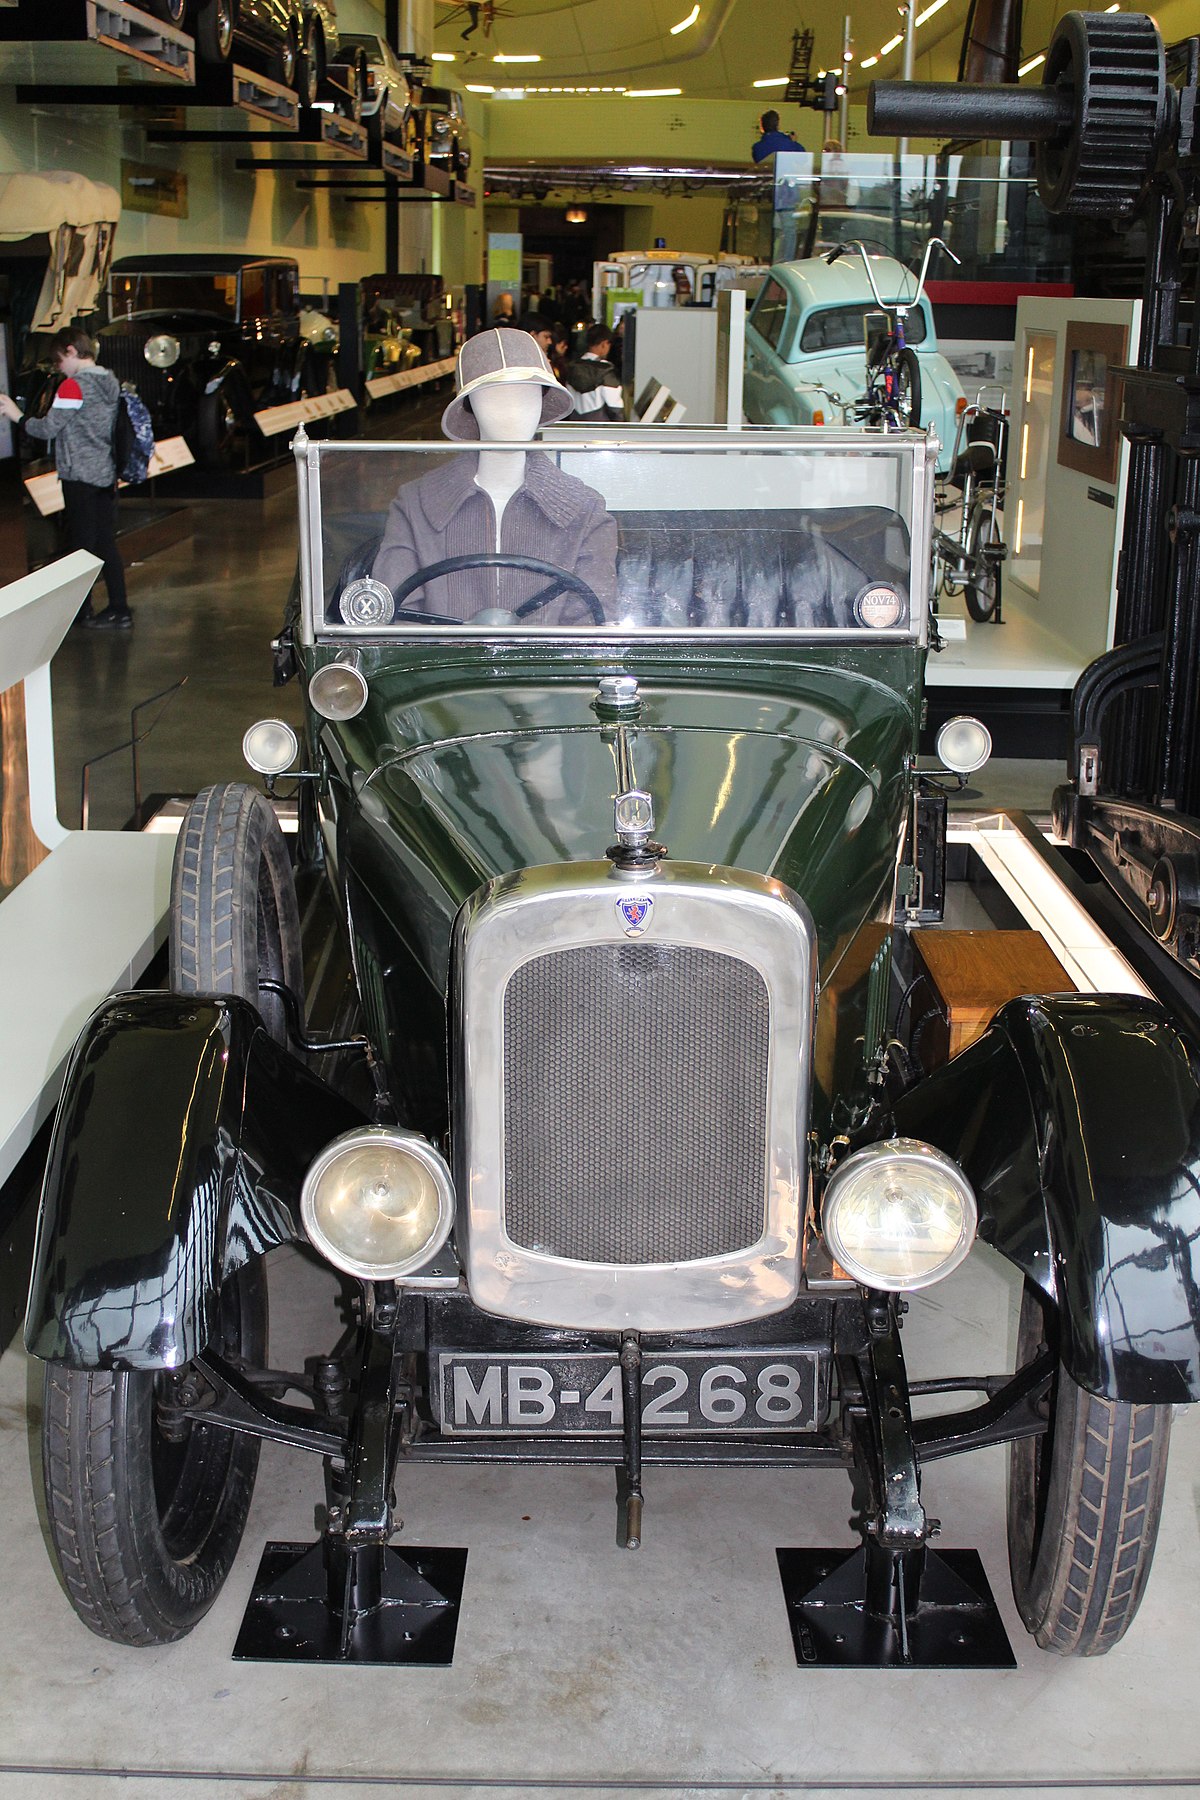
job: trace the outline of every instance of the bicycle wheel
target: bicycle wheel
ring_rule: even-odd
[[[973,504],[967,533],[966,556],[970,572],[962,587],[968,613],[977,622],[987,622],[995,615],[1001,600],[1001,565],[999,557],[985,553],[987,545],[999,547],[1002,543],[994,502],[989,498],[979,498]]]
[[[920,428],[922,395],[920,368],[916,353],[907,346],[897,356],[894,379],[895,409],[901,420],[914,428]]]

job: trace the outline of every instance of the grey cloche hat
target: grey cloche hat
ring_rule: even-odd
[[[544,386],[541,425],[562,421],[573,409],[573,398],[557,379],[541,347],[529,333],[515,329],[501,328],[486,330],[465,341],[459,353],[456,374],[457,393],[442,415],[442,430],[447,437],[463,440],[479,440],[479,426],[468,405],[469,396],[476,388],[496,383],[535,382]]]

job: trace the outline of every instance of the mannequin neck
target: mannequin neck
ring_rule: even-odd
[[[474,484],[487,493],[491,499],[495,510],[498,531],[507,504],[525,483],[526,454],[521,451],[500,451],[480,450]]]

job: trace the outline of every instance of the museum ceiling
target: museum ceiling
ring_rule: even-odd
[[[789,65],[793,31],[808,26],[815,32],[813,71],[840,66],[844,5],[801,0],[497,0],[497,4],[464,5],[452,0],[436,0],[434,49],[441,58],[453,57],[455,78],[483,87],[527,89],[564,88],[681,91],[691,99],[757,98],[765,105],[782,92]],[[900,76],[902,22],[895,0],[855,0],[852,21],[856,74],[851,93],[871,78]],[[918,0],[918,77],[954,79],[968,0]],[[1026,0],[1024,54],[1029,59],[1045,46],[1056,17],[1069,6],[1062,0]]]

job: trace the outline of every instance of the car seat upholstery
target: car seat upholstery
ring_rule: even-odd
[[[700,513],[619,512],[618,591],[621,612],[648,626],[771,628],[850,628],[856,626],[852,605],[865,586],[887,580],[907,602],[908,540],[893,512],[880,508],[708,511]]]
[[[855,629],[854,602],[865,586],[885,582],[897,589],[908,612],[908,534],[895,514],[883,507],[826,509],[778,509],[687,512],[615,511],[618,534],[616,619],[664,627]],[[344,558],[325,612],[331,622],[340,622],[337,600],[346,584],[371,570],[380,542],[379,530],[367,533],[365,516],[353,526],[361,534]]]

